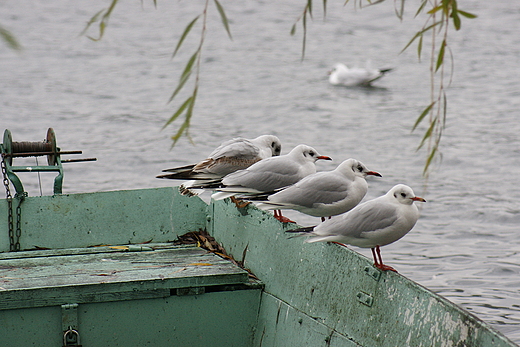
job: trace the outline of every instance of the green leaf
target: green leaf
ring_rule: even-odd
[[[306,44],[307,27],[306,24],[306,17],[307,9],[305,9],[303,15],[302,21],[303,29],[303,34],[302,51],[302,55],[301,60],[303,61],[305,56]]]
[[[457,12],[455,11],[453,12],[452,13],[453,23],[456,30],[460,30],[461,26],[461,22],[460,17],[459,17]]]
[[[434,23],[418,32],[414,35],[414,36],[408,43],[401,51],[400,53],[404,52],[417,38],[421,36],[426,32],[436,26],[442,24],[442,23],[443,22],[439,21],[435,23]]]
[[[188,80],[191,75],[192,71],[193,64],[194,64],[200,52],[199,48],[191,57],[188,62],[179,80],[179,83],[174,91],[168,101],[168,103],[172,101],[180,91]]]
[[[171,136],[171,138],[173,141],[172,147],[176,144],[185,131],[189,128],[190,123],[190,119],[187,117],[186,116],[185,120],[181,126],[177,131],[175,135]]]
[[[418,117],[412,129],[412,133],[413,132],[425,117],[425,116],[429,114],[430,111],[435,104],[436,102],[434,101],[424,109],[420,116]]]
[[[429,167],[435,156],[437,152],[438,148],[438,146],[434,146],[431,151],[426,161],[425,166],[423,170],[423,175],[426,175],[428,171]]]
[[[0,36],[11,49],[20,51],[22,47],[21,46],[13,35],[6,29],[1,26],[0,27]]]
[[[81,33],[80,34],[81,36],[85,34],[86,32],[90,27],[93,24],[99,20],[99,16],[105,11],[104,9],[99,11],[95,14],[95,15],[91,17],[91,18],[87,23],[85,27]]]
[[[194,63],[198,56],[200,52],[200,49],[197,49],[197,50],[190,58],[184,70],[181,75],[180,80],[182,80],[184,79],[186,75],[190,74]]]
[[[438,11],[443,9],[443,7],[444,6],[441,5],[437,6],[428,11],[427,14],[431,14],[430,15],[435,13],[438,12]]]
[[[456,30],[460,30],[461,24],[460,18],[458,14],[457,3],[455,0],[453,0],[452,5],[451,14],[451,18],[452,16],[454,26]]]
[[[84,30],[83,30],[82,34],[86,32],[86,31],[90,26],[90,25],[99,20],[99,16],[103,13],[99,26],[99,37],[97,38],[93,38],[95,37],[88,36],[88,38],[94,41],[98,41],[101,40],[104,34],[105,29],[109,20],[113,10],[114,10],[119,0],[112,0],[111,4],[110,5],[107,10],[102,10],[97,13],[91,19]]]
[[[477,15],[472,14],[461,10],[458,10],[458,14],[459,14],[467,18],[472,19],[477,18]]]
[[[437,117],[435,117],[431,122],[429,127],[428,129],[425,133],[421,142],[417,149],[418,150],[422,147],[427,139],[430,138],[435,127],[437,121]]]
[[[444,59],[445,50],[446,44],[446,40],[444,39],[441,45],[441,48],[440,48],[437,60],[436,67],[435,71],[437,71],[443,63]]]
[[[443,121],[442,123],[444,127],[446,123],[447,111],[447,99],[445,91],[444,90],[442,95],[443,99]]]
[[[163,129],[166,127],[178,118],[183,112],[193,101],[193,96],[190,96],[189,98],[185,100],[185,101],[177,110],[168,121],[164,124]]]
[[[423,35],[420,35],[420,36],[417,48],[418,52],[419,61],[420,61],[422,50],[423,39]]]
[[[397,17],[402,21],[403,19],[404,10],[405,6],[405,0],[400,0],[401,4],[400,8],[399,9],[395,8],[395,12]]]
[[[228,21],[223,8],[219,2],[218,0],[214,0],[216,6],[219,13],[221,17],[221,19],[226,31],[227,31],[229,37],[232,41],[232,36],[229,28]]]
[[[291,29],[290,34],[292,36],[294,36],[296,31],[296,24],[298,23],[294,23]]]
[[[189,74],[184,75],[184,77],[180,79],[179,83],[169,99],[168,102],[169,103],[173,100],[183,87],[188,80],[191,75],[191,73],[187,73]]]
[[[176,134],[170,138],[174,141],[172,145],[173,147],[183,134],[184,132],[188,137],[188,131],[193,113],[193,111],[197,94],[199,88],[195,87],[194,91],[191,97],[190,96],[191,101],[188,106],[186,113],[185,119],[183,123],[176,133]]]
[[[323,5],[324,19],[325,19],[327,11],[327,0],[323,0]]]
[[[200,15],[198,15],[187,25],[183,33],[180,38],[178,43],[172,55],[172,59],[174,57],[180,48],[183,42],[190,31],[198,19],[199,19]]]
[[[429,0],[422,0],[422,2],[416,13],[414,17],[417,17],[423,10],[428,1]]]
[[[312,0],[307,0],[307,6],[306,6],[308,9],[309,16],[312,18]]]

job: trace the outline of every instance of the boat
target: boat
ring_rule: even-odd
[[[16,193],[0,201],[0,333],[0,346],[238,346],[242,347],[301,346],[423,346],[510,347],[518,345],[469,312],[398,273],[379,270],[364,256],[334,244],[308,244],[297,238],[288,238],[285,232],[296,225],[277,221],[269,212],[261,211],[251,204],[239,207],[229,199],[207,203],[198,197],[182,196],[176,187],[66,194],[61,191],[63,176],[61,150],[55,145],[29,146],[32,152],[15,152],[10,134],[4,134],[4,142],[1,146],[4,184],[15,187]],[[50,156],[49,166],[57,166],[54,194],[47,196],[27,196],[16,173],[17,168],[12,162],[21,153]],[[46,170],[36,167],[28,171]]]

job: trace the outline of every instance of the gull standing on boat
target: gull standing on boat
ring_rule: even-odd
[[[226,176],[219,182],[215,185],[211,185],[207,188],[212,188],[217,191],[212,197],[217,200],[223,199],[238,194],[253,194],[265,192],[270,192],[288,186],[297,182],[301,179],[316,172],[315,162],[320,159],[327,160],[331,160],[330,157],[320,155],[315,149],[309,146],[301,144],[297,146],[287,154],[275,157],[268,158],[258,162],[245,169],[234,172]],[[205,188],[203,184],[201,188]]]
[[[171,173],[158,176],[156,178],[177,179],[199,179],[203,180],[220,178],[232,172],[246,168],[260,160],[274,156],[279,156],[281,152],[281,142],[275,135],[263,135],[253,139],[237,138],[224,142],[217,148],[205,159],[196,164],[162,170]]]
[[[218,147],[205,159],[196,164],[162,170],[170,173],[157,176],[157,178],[168,179],[176,179],[191,180],[181,185],[180,190],[183,195],[197,195],[196,191],[185,188],[194,185],[194,180],[212,180],[221,178],[230,173],[239,170],[244,169],[261,160],[267,158],[274,156],[279,156],[281,152],[281,143],[277,136],[271,135],[263,135],[253,139],[237,138],[224,142]]]
[[[287,232],[299,232],[305,235],[314,236],[304,241],[309,243],[316,242],[333,242],[343,245],[348,244],[363,248],[371,248],[374,259],[374,266],[380,269],[397,271],[391,267],[383,264],[379,247],[395,242],[407,234],[413,227],[417,221],[419,216],[418,208],[412,202],[417,201],[426,202],[423,198],[416,196],[411,188],[403,184],[397,184],[384,195],[361,204],[349,211],[335,218],[327,220],[316,226],[290,230]]]
[[[354,86],[370,86],[372,82],[376,81],[382,77],[388,72],[392,70],[391,68],[385,69],[378,69],[370,68],[368,63],[366,68],[348,68],[345,64],[337,63],[329,73],[329,83],[333,85]]]
[[[256,206],[263,210],[274,209],[289,209],[296,210],[308,215],[325,218],[346,212],[357,206],[366,194],[368,189],[368,185],[365,179],[367,175],[371,175],[381,177],[379,173],[374,171],[370,171],[363,163],[355,159],[350,158],[342,162],[335,170],[315,173],[304,178],[295,184],[267,197],[267,201],[261,202]]]

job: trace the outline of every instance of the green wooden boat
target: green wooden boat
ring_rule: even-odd
[[[181,196],[176,187],[29,197],[18,191],[15,196],[0,201],[0,283],[0,346],[227,346],[393,346],[516,346],[513,342],[470,313],[397,273],[381,271],[373,267],[370,259],[333,244],[304,244],[301,239],[289,239],[284,232],[295,225],[285,225],[251,205],[241,208],[227,200],[207,204],[199,198]],[[206,229],[231,256],[254,274],[256,279],[234,262],[195,245],[175,245],[174,241],[181,235]],[[2,168],[13,185],[23,187],[14,177],[16,168],[10,163]]]

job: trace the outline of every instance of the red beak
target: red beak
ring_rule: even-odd
[[[373,175],[378,177],[382,177],[382,175],[377,172],[373,171],[369,171],[368,173],[367,171],[367,175]]]
[[[426,202],[427,201],[423,198],[419,197],[414,197],[410,199],[414,201]]]
[[[317,159],[330,160],[331,160],[333,159],[327,156],[318,156]]]

